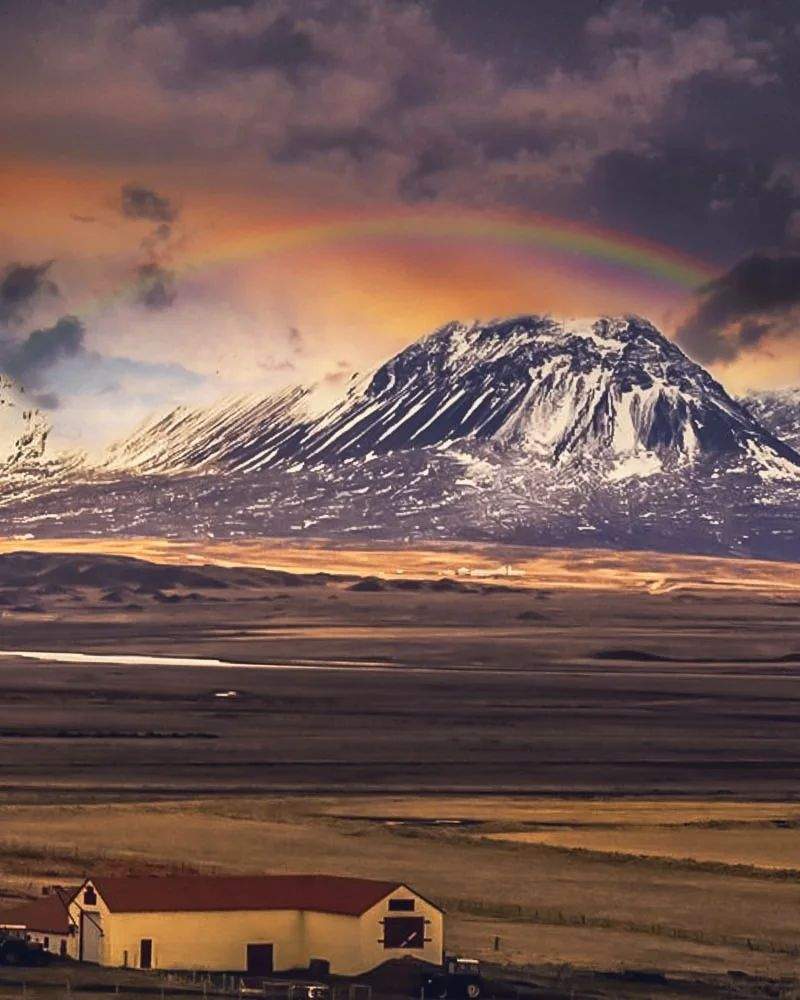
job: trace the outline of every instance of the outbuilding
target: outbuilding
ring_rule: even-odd
[[[326,961],[332,974],[359,975],[390,959],[409,955],[439,965],[443,954],[443,915],[440,908],[403,883],[327,875],[189,876],[102,877],[86,880],[69,903],[69,922],[77,928],[77,958],[107,966],[236,972],[258,975],[308,967],[313,960]]]
[[[57,887],[49,890],[40,898],[0,912],[0,930],[13,934],[40,945],[47,951],[62,957],[72,956],[77,928],[71,924],[69,912],[70,903],[75,891]]]

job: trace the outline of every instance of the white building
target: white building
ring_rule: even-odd
[[[63,901],[56,920],[56,901],[48,898],[14,911],[12,920],[34,940],[47,933],[47,947],[75,959],[107,966],[236,972],[260,975],[308,967],[312,960],[326,961],[333,974],[358,975],[394,958],[410,956],[439,965],[443,955],[443,911],[403,883],[324,875],[190,876],[102,877],[88,880]],[[45,903],[52,916],[44,916]]]

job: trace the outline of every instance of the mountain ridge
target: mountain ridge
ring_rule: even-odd
[[[752,413],[646,320],[633,316],[561,323],[547,316],[522,316],[480,324],[449,323],[417,341],[360,379],[353,379],[342,397],[327,409],[315,405],[315,386],[295,386],[261,398],[243,398],[196,410],[180,407],[112,447],[103,465],[104,470],[179,473],[203,469],[254,472],[268,468],[330,464],[408,449],[453,446],[460,442],[490,442],[495,448],[521,451],[537,461],[557,465],[590,459],[606,465],[611,476],[646,474],[694,462],[697,458],[738,456],[773,476],[800,468],[800,454],[759,423]]]
[[[49,423],[35,406],[27,401],[22,390],[7,376],[0,374],[0,468],[8,468],[39,460],[45,453],[46,442],[50,431]]]
[[[741,402],[763,426],[767,427],[774,435],[796,450],[800,450],[800,387],[788,387],[783,389],[752,391],[741,398]]]
[[[40,462],[38,477],[26,469],[3,476],[0,496],[6,535],[32,536],[280,537],[403,541],[464,540],[727,555],[800,560],[800,455],[758,421],[749,404],[732,398],[723,387],[644,319],[627,317],[560,323],[551,318],[526,316],[484,324],[447,324],[348,385],[331,401],[329,387],[296,386],[262,397],[241,397],[201,408],[180,407],[152,420],[119,445],[99,465]]]

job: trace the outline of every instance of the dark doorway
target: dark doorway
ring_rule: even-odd
[[[139,964],[141,969],[152,969],[152,939],[141,939],[140,944],[140,962]]]
[[[247,944],[247,972],[256,975],[272,974],[273,970],[273,944]]]

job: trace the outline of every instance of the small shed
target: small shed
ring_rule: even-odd
[[[70,921],[69,906],[76,890],[54,888],[40,898],[0,912],[0,929],[19,936],[38,944],[51,953],[65,957],[72,957],[77,929]]]

